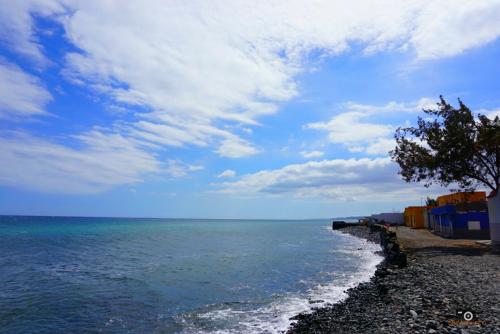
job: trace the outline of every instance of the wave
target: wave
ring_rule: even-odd
[[[351,255],[359,261],[359,265],[354,272],[347,273],[330,273],[334,279],[330,282],[316,285],[307,290],[305,294],[287,294],[275,296],[271,300],[258,302],[252,301],[214,305],[202,311],[182,315],[178,320],[182,323],[183,333],[204,333],[219,334],[242,333],[282,333],[287,330],[294,321],[289,319],[300,313],[310,313],[316,308],[322,307],[340,302],[347,297],[347,290],[369,280],[375,272],[377,266],[384,258],[374,253],[382,249],[379,245],[353,236],[330,230],[337,237],[347,239],[349,247],[335,252]]]

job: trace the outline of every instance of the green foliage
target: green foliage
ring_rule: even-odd
[[[417,127],[398,128],[395,134],[397,145],[395,149],[390,152],[392,159],[399,164],[401,177],[408,182],[416,182],[425,181],[426,186],[436,183],[445,186],[456,184],[465,191],[471,191],[482,184],[493,190],[498,190],[499,186],[500,166],[499,158],[500,154],[500,121],[498,115],[492,120],[482,114],[475,118],[470,109],[459,99],[459,108],[455,108],[446,102],[441,95],[437,109],[422,110],[429,116],[425,118],[419,117]]]
[[[437,200],[429,197],[427,197],[426,200],[426,206],[437,206],[438,204]]]

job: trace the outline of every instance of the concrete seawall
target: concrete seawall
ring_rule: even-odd
[[[335,230],[336,230],[351,226],[362,226],[362,224],[360,223],[350,223],[343,221],[332,221],[332,229]]]

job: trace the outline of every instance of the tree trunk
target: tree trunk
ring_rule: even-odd
[[[497,192],[496,196],[488,198],[488,211],[489,217],[490,233],[492,242],[492,246],[500,247],[500,192]]]

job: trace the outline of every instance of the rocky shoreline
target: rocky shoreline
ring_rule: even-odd
[[[287,334],[313,333],[500,333],[500,256],[476,249],[425,249],[414,251],[401,252],[394,236],[375,231],[363,226],[353,226],[340,229],[344,232],[382,244],[386,260],[381,263],[372,279],[348,291],[349,297],[341,303],[318,309],[308,314],[300,314],[292,319],[297,320],[288,331]],[[471,310],[475,315],[473,321],[466,321],[457,312]]]

